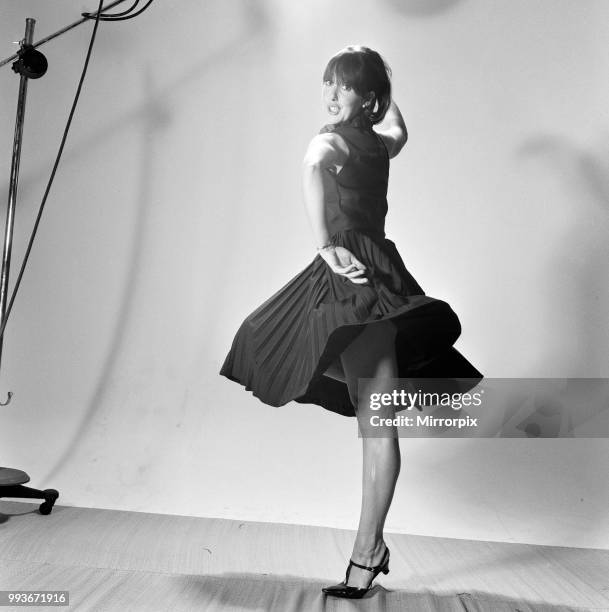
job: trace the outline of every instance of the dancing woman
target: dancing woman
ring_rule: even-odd
[[[480,380],[481,374],[452,346],[461,333],[460,321],[446,302],[427,296],[405,266],[393,242],[385,237],[389,160],[399,154],[408,139],[403,117],[391,94],[390,70],[380,55],[367,47],[349,46],[330,59],[323,74],[322,100],[329,121],[308,145],[303,164],[303,194],[317,253],[312,262],[250,315],[241,325],[220,373],[241,384],[263,402],[280,407],[291,401],[318,405],[344,416],[357,417],[363,443],[363,487],[359,526],[344,582],[322,589],[326,595],[361,599],[379,572],[388,573],[390,552],[382,533],[400,470],[400,450],[395,424],[371,427],[371,415],[378,417],[374,423],[388,423],[402,407],[384,406],[371,413],[370,394],[391,391],[394,378],[452,378]]]

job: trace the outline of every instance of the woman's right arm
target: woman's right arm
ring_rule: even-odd
[[[331,237],[326,218],[326,199],[324,191],[324,174],[331,170],[336,171],[344,165],[348,158],[349,154],[348,148],[343,139],[332,133],[324,133],[314,137],[307,150],[303,163],[303,192],[306,209],[320,256],[324,259],[332,271],[345,277],[357,284],[365,284],[369,282],[365,276],[366,268],[349,250],[340,246],[332,246],[328,243]]]
[[[407,141],[408,135],[405,123],[401,113],[396,103],[392,100],[389,108],[383,120],[376,131],[383,140],[387,148],[390,158],[396,157]]]
[[[330,236],[327,226],[325,208],[324,185],[324,174],[333,169],[335,170],[346,162],[348,155],[348,148],[333,133],[324,133],[314,137],[309,145],[303,161],[303,195],[308,216],[318,248],[328,243]]]

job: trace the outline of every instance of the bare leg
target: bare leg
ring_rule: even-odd
[[[353,561],[368,566],[375,566],[381,562],[386,549],[383,537],[384,524],[393,496],[400,469],[401,457],[396,427],[392,425],[374,429],[383,437],[363,437],[363,460],[362,501],[359,525],[352,556]],[[342,354],[341,360],[345,377],[363,436],[370,429],[369,420],[372,413],[384,418],[393,418],[395,410],[392,405],[371,413],[369,403],[371,392],[390,392],[392,388],[389,379],[398,377],[394,344],[395,338],[395,327],[388,321],[367,327]],[[372,573],[352,566],[348,584],[357,587],[368,587]],[[358,396],[358,379],[371,379],[360,383]]]

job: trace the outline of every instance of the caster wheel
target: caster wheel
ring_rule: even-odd
[[[58,491],[51,489],[44,490],[45,500],[39,507],[39,511],[42,515],[46,515],[50,514],[53,508],[54,504],[57,499],[59,495]]]

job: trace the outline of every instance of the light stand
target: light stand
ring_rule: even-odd
[[[20,81],[16,123],[13,147],[4,245],[0,283],[0,363],[1,361],[4,332],[12,304],[12,298],[7,310],[7,301],[13,230],[24,119],[28,79],[36,79],[44,75],[47,69],[47,59],[35,48],[92,19],[98,20],[111,19],[121,16],[119,20],[126,19],[139,14],[147,8],[153,0],[149,0],[137,13],[132,13],[138,2],[125,12],[108,16],[102,14],[126,0],[115,0],[103,8],[101,0],[99,10],[95,13],[83,13],[81,19],[44,38],[33,44],[33,36],[35,20],[30,18],[26,19],[25,37],[20,43],[20,50],[10,57],[0,61],[0,68],[14,60],[11,68],[20,75]],[[38,509],[42,515],[49,515],[60,493],[54,489],[39,490],[24,486],[31,479],[26,472],[12,468],[0,467],[0,497],[39,499],[45,499]],[[0,407],[10,403],[12,394],[9,390],[7,402],[0,402]]]
[[[33,49],[32,45],[35,20],[28,17],[26,21],[25,37],[21,42],[17,60],[13,65],[13,70],[20,75],[20,80],[11,168],[4,244],[0,282],[0,320],[4,321],[6,310],[13,231],[23,130],[28,78],[39,78],[45,74],[47,67],[47,60],[40,52]],[[39,508],[40,513],[46,515],[50,513],[59,494],[55,489],[38,490],[23,485],[31,479],[26,472],[10,468],[0,467],[0,497],[45,499]],[[0,338],[0,362],[2,354],[3,334]],[[7,401],[3,405],[9,404],[12,394],[9,390]]]

